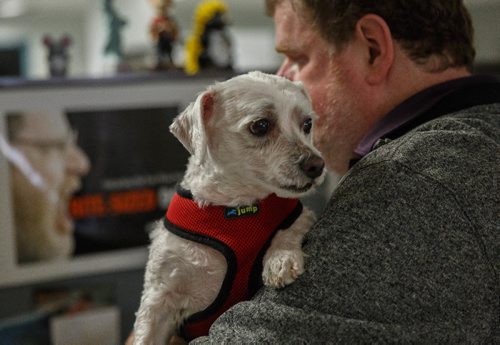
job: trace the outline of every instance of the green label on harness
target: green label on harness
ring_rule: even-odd
[[[228,219],[241,218],[239,217],[248,216],[252,216],[258,213],[259,209],[258,205],[249,205],[251,206],[230,207],[226,207],[224,210],[224,217]]]

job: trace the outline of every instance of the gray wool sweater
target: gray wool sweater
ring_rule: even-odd
[[[297,281],[283,289],[264,288],[250,301],[239,303],[220,317],[212,326],[209,336],[196,339],[194,344],[500,344],[500,103],[472,107],[436,118],[417,127],[400,137],[379,146],[352,167],[336,189],[326,209],[308,235],[304,244],[306,256],[305,272]]]

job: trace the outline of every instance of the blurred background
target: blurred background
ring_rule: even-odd
[[[41,39],[47,34],[57,37],[69,34],[72,42],[69,50],[70,58],[67,75],[75,77],[108,75],[114,71],[109,68],[103,49],[107,34],[107,23],[102,0],[0,0],[0,62],[7,52],[18,51],[20,62],[19,75],[29,78],[42,78],[47,76],[46,50]],[[274,51],[272,20],[264,15],[264,2],[259,0],[227,0],[229,22],[229,30],[233,43],[234,69],[239,70],[259,69],[272,70],[279,66],[280,58]],[[116,11],[126,22],[122,32],[124,59],[137,70],[144,68],[152,58],[153,50],[148,30],[149,23],[154,14],[154,10],[148,0],[115,0],[113,4]],[[492,68],[500,64],[500,31],[498,27],[500,15],[500,0],[466,0],[465,2],[471,11],[476,28],[477,63],[482,67]],[[194,9],[199,1],[195,0],[177,0],[172,4],[170,12],[177,22],[180,34],[177,44],[179,49],[174,49],[174,59],[181,64],[184,57],[182,46],[192,30]]]

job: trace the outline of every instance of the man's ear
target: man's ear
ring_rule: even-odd
[[[365,58],[367,70],[366,81],[370,84],[378,84],[384,80],[392,67],[394,59],[394,41],[389,27],[385,20],[379,16],[374,14],[367,14],[358,20],[355,30],[362,43],[364,44],[366,54]]]
[[[213,91],[206,91],[197,97],[196,101],[192,103],[179,115],[173,121],[169,128],[171,132],[183,145],[191,155],[196,156],[200,159],[202,159],[207,148],[208,141],[206,129],[206,125],[209,120],[214,115],[215,92]]]

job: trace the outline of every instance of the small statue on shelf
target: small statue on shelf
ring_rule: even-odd
[[[226,17],[228,10],[226,4],[219,0],[205,0],[198,5],[194,15],[193,31],[186,44],[185,51],[186,55],[185,66],[186,73],[191,74],[195,74],[201,69],[213,68],[222,69],[232,69],[232,62],[231,41],[227,31],[228,21]]]
[[[164,70],[175,67],[172,56],[174,45],[178,37],[178,30],[176,22],[169,14],[169,10],[172,4],[173,0],[149,0],[155,11],[155,16],[151,22],[150,27],[150,33],[156,49],[156,59],[155,70]]]
[[[44,45],[47,49],[47,60],[49,71],[51,77],[66,77],[67,73],[67,67],[69,63],[69,59],[68,48],[71,44],[71,39],[69,35],[64,35],[58,40],[51,37],[51,36],[47,34],[43,37],[42,41]]]
[[[122,63],[123,57],[123,48],[121,35],[121,31],[126,24],[128,24],[126,20],[119,16],[113,5],[113,0],[104,0],[104,11],[108,19],[108,23],[109,33],[106,45],[105,46],[104,53],[114,56],[117,60],[117,69],[119,70]]]

